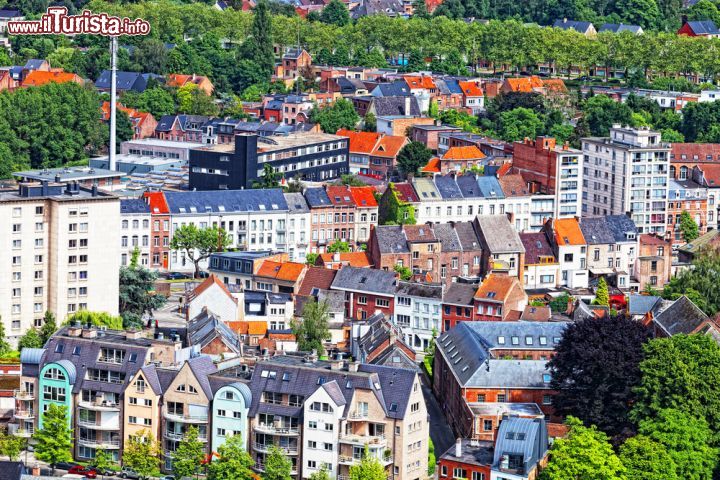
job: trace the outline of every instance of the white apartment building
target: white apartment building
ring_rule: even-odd
[[[299,198],[293,197],[291,209],[281,189],[265,189],[261,190],[233,190],[178,192],[164,192],[172,219],[171,235],[183,225],[194,224],[199,228],[217,226],[223,229],[231,237],[228,247],[246,251],[264,251],[287,252],[291,260],[304,260],[308,245],[302,243],[301,239],[309,237],[309,227],[307,207],[303,208]],[[193,271],[193,264],[183,251],[171,251],[169,270]],[[289,242],[289,226],[291,218],[295,220],[295,242]],[[207,261],[203,261],[201,267],[206,268]],[[296,228],[303,225],[303,220],[306,228]]]
[[[583,216],[622,215],[629,211],[639,233],[665,234],[670,161],[669,157],[670,145],[661,141],[661,134],[644,127],[640,128],[623,127],[615,124],[610,130],[610,137],[582,138],[582,148],[584,156],[583,183]]]
[[[151,216],[149,205],[144,201],[140,199],[122,199],[120,202],[120,266],[127,266],[131,262],[133,253],[137,247],[139,254],[138,263],[143,266],[149,267],[150,262]]]
[[[624,215],[610,215],[612,216],[584,218],[580,219],[580,227],[588,247],[587,252],[587,266],[591,276],[607,275],[618,288],[630,288],[630,277],[634,269],[634,264],[639,248],[637,229],[631,219]]]
[[[438,284],[428,284],[399,281],[396,294],[394,309],[394,323],[401,329],[406,343],[418,352],[422,352],[429,347],[434,333],[438,336],[442,328],[442,299],[443,287]]]
[[[315,390],[305,401],[303,405],[303,460],[301,478],[307,478],[325,468],[329,474],[331,478],[337,478],[339,461],[340,422],[343,416],[346,405],[345,397],[342,395],[340,386],[334,381],[323,385]]]
[[[113,315],[118,315],[120,242],[119,237],[120,211],[118,198],[107,193],[79,188],[76,183],[21,183],[18,189],[0,191],[0,217],[6,220],[0,226],[0,242],[4,247],[0,256],[0,264],[6,273],[0,280],[0,316],[5,324],[6,337],[13,345],[29,328],[41,326],[46,311],[52,311],[60,322],[79,310],[103,311]]]

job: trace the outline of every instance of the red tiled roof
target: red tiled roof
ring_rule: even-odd
[[[361,208],[370,207],[377,207],[378,205],[374,195],[375,191],[373,187],[350,187],[350,192],[356,206]]]
[[[714,143],[673,143],[671,146],[671,163],[715,162],[720,163],[720,144]]]
[[[526,183],[521,174],[509,174],[499,177],[498,180],[503,192],[506,197],[513,197],[526,196],[530,193]]]
[[[640,245],[667,245],[668,243],[666,240],[653,234],[641,234],[639,240]]]
[[[169,208],[166,200],[164,196],[163,192],[145,192],[143,196],[147,201],[153,214],[169,214]]]
[[[338,261],[349,266],[363,268],[370,267],[371,263],[366,251],[359,251],[357,252],[338,253],[339,257]],[[334,253],[322,253],[319,257],[322,263],[334,263]]]
[[[432,173],[440,173],[440,159],[436,157],[432,157],[428,162],[428,164],[421,169],[421,172]]]
[[[458,84],[462,90],[465,96],[474,97],[480,97],[484,95],[482,89],[478,83],[470,81],[459,81]]]
[[[558,246],[571,245],[584,245],[586,242],[582,233],[578,220],[575,218],[554,219],[554,230],[556,241]]]
[[[305,269],[307,268],[305,264],[293,262],[279,262],[271,260],[265,260],[261,265],[256,275],[268,278],[272,278],[285,281],[297,281],[300,277]]]
[[[419,202],[419,198],[416,193],[412,185],[404,182],[405,183],[397,183],[393,184],[393,187],[397,193],[398,200],[409,203],[414,203]]]
[[[74,73],[64,72],[54,72],[35,70],[29,73],[23,81],[21,85],[24,87],[44,85],[50,83],[63,83],[74,82],[81,85],[84,84],[83,79]]]
[[[344,129],[340,129],[335,134],[349,138],[349,151],[352,152],[367,154],[368,155],[372,153],[376,146],[382,135],[380,133],[370,132],[361,132]]]
[[[476,145],[471,145],[469,146],[461,146],[453,147],[449,148],[447,152],[443,155],[442,160],[473,160],[485,158],[485,156]]]
[[[331,203],[336,206],[354,206],[355,204],[352,198],[352,195],[348,186],[342,185],[343,186],[331,185],[326,187],[326,193],[329,198]]]
[[[403,225],[403,230],[406,238],[408,242],[434,242],[438,241],[433,229],[428,225],[422,224],[420,225]]]
[[[299,289],[298,294],[300,296],[309,296],[314,288],[325,290],[329,290],[337,273],[337,270],[330,269],[319,267],[309,267],[307,270]]]
[[[474,298],[482,300],[483,299],[491,299],[503,302],[512,289],[519,285],[518,279],[514,276],[497,274],[489,274],[483,281],[476,291]]]

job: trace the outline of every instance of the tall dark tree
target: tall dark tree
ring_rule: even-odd
[[[269,81],[274,68],[274,56],[271,19],[267,0],[259,0],[254,9],[253,22],[252,22],[250,38],[245,42],[244,47],[246,58],[256,62]]]
[[[325,7],[320,14],[320,20],[324,23],[340,26],[344,26],[350,23],[350,18],[348,8],[339,0],[331,0]]]
[[[556,349],[556,354],[549,363],[552,374],[551,387],[558,392],[553,398],[553,405],[559,415],[573,415],[589,425],[593,424],[612,437],[633,433],[634,427],[627,415],[636,398],[634,390],[641,382],[640,362],[643,358],[643,345],[649,338],[651,331],[640,323],[623,317],[613,317],[601,320],[593,319],[583,320],[569,325]]]
[[[403,147],[398,154],[397,158],[397,162],[400,172],[406,175],[409,174],[415,174],[421,167],[425,166],[432,157],[432,151],[427,148],[424,144],[420,142],[412,141]]]

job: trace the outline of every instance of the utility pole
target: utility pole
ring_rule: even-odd
[[[116,105],[117,101],[116,94],[117,72],[117,51],[118,45],[116,36],[112,36],[110,45],[111,69],[110,67],[111,75],[110,111],[109,154],[109,169],[114,171],[116,168]]]

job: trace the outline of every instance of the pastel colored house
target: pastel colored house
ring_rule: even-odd
[[[235,382],[228,385],[224,385],[215,391],[213,402],[211,451],[216,452],[230,436],[241,436],[243,443],[243,447],[247,449],[248,423],[248,413],[252,399],[251,391],[245,383]]]

